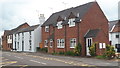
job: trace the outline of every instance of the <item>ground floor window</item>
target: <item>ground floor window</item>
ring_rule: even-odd
[[[70,48],[75,48],[76,44],[76,38],[71,38],[70,41]]]
[[[99,47],[100,49],[105,48],[106,48],[106,44],[104,43],[99,43]]]
[[[54,46],[53,45],[53,41],[54,40],[50,39],[50,47]]]
[[[116,51],[120,53],[120,44],[115,44],[115,48],[118,50]]]
[[[65,47],[65,43],[64,39],[57,39],[57,48],[64,48]]]

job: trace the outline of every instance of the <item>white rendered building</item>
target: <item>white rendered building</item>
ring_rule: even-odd
[[[112,44],[115,48],[115,51],[118,52],[120,52],[120,21],[118,20],[114,21],[109,22],[109,41],[111,42],[111,46]]]

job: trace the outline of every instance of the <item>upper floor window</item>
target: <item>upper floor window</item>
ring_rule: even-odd
[[[70,48],[75,48],[76,44],[76,38],[71,38],[70,41]]]
[[[60,21],[57,23],[58,29],[60,29],[62,28],[62,21]]]
[[[20,34],[18,32],[18,41],[20,38]]]
[[[119,38],[119,35],[116,35],[116,38]]]
[[[24,38],[24,33],[22,33],[22,41]]]
[[[31,31],[29,32],[30,38],[31,40]]]
[[[45,32],[49,32],[49,26],[45,26]]]
[[[73,18],[69,19],[69,23],[68,21],[69,27],[71,27],[75,26],[75,21],[74,23],[75,19],[76,18]]]
[[[10,39],[12,39],[12,35],[10,35]]]
[[[57,47],[60,48],[64,48],[65,47],[65,43],[64,39],[57,39]]]

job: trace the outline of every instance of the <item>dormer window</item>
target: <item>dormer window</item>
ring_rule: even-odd
[[[45,26],[45,32],[49,32],[49,26]]]
[[[62,27],[62,21],[59,21],[57,24],[58,29],[61,29]]]
[[[75,19],[76,18],[73,18],[69,19],[69,23],[68,21],[69,27],[71,27],[75,26],[75,21],[74,23]]]

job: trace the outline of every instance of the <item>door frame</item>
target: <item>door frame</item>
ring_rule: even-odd
[[[91,46],[93,42],[93,39],[91,38],[86,38],[86,55],[89,56],[90,56],[89,50],[89,46]]]

